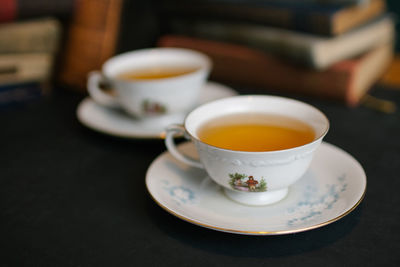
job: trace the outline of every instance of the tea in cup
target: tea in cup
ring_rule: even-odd
[[[205,54],[192,50],[180,48],[153,48],[133,51],[121,54],[111,58],[103,64],[101,73],[97,71],[89,73],[88,82],[88,91],[90,95],[97,103],[109,107],[120,107],[131,115],[137,118],[145,118],[169,114],[173,114],[190,111],[196,105],[201,88],[205,84],[212,65],[211,61]],[[101,89],[102,82],[108,84],[113,90],[113,94],[110,94]]]
[[[177,159],[191,166],[205,169],[211,179],[223,187],[226,194],[229,198],[241,203],[251,205],[264,205],[274,203],[281,200],[287,195],[289,186],[295,183],[307,170],[311,162],[314,152],[321,143],[329,128],[329,121],[323,113],[311,105],[295,100],[282,97],[259,95],[243,95],[217,100],[198,107],[188,114],[183,125],[170,125],[167,129],[165,142],[169,152]],[[174,142],[174,136],[183,135],[194,143],[200,160],[192,159],[178,151]]]

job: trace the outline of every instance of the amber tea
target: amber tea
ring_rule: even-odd
[[[299,120],[290,117],[279,115],[255,113],[245,114],[237,114],[222,116],[211,120],[202,125],[197,132],[199,139],[203,142],[216,147],[233,150],[255,152],[282,150],[301,146],[315,140],[315,134],[313,128],[309,125]]]
[[[149,68],[137,70],[133,70],[127,71],[117,75],[117,78],[125,80],[144,80],[157,79],[170,78],[191,73],[196,71],[200,68],[190,67],[152,67],[154,68]]]

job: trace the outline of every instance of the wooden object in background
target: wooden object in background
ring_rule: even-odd
[[[61,67],[59,80],[64,83],[82,91],[86,91],[87,74],[91,71],[100,69],[105,60],[114,55],[118,38],[118,31],[123,0],[81,0],[77,6],[66,39],[66,45]]]

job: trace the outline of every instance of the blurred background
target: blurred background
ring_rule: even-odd
[[[114,55],[136,49],[160,46],[186,47],[206,52],[213,60],[215,65],[210,79],[234,86],[257,88],[260,93],[297,94],[337,101],[354,108],[364,102],[374,105],[389,104],[387,111],[393,111],[393,107],[387,102],[369,98],[368,94],[376,84],[391,90],[400,90],[400,50],[397,17],[400,12],[400,3],[395,0],[240,0],[200,0],[190,1],[168,0],[35,0],[0,0],[0,108],[4,109],[39,99],[61,88],[86,94],[86,82],[88,72],[101,69],[103,62]]]

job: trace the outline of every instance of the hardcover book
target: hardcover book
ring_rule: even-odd
[[[15,82],[17,83],[4,84],[0,85],[0,110],[3,110],[13,106],[20,105],[33,101],[40,99],[46,92],[47,84],[40,82]]]
[[[32,53],[36,52],[40,53],[44,52],[49,53],[53,53],[57,52],[62,32],[62,27],[57,19],[48,17],[48,18],[26,20],[0,24],[0,53]]]
[[[207,54],[213,61],[213,68],[210,79],[237,85],[259,88],[266,92],[276,92],[294,94],[300,94],[344,102],[349,106],[357,106],[365,94],[370,90],[372,86],[382,75],[392,60],[393,56],[393,46],[391,42],[382,44],[363,54],[354,58],[342,60],[322,71],[317,71],[297,66],[284,61],[274,55],[239,45],[234,44],[175,35],[168,35],[161,37],[158,43],[160,47],[179,47],[197,50]]]
[[[279,27],[287,29],[321,35],[336,35],[341,34],[361,25],[383,13],[386,9],[386,4],[385,0],[371,0],[361,5],[354,2],[357,1],[323,1],[309,0],[251,1],[179,1],[170,0],[162,2],[161,9],[162,14],[166,17],[180,17],[185,20],[198,19],[215,19],[221,21],[229,21],[257,23],[267,26]]]
[[[385,15],[371,22],[345,34],[333,37],[324,37],[292,31],[274,27],[270,27],[253,24],[235,23],[226,23],[206,21],[193,21],[191,24],[186,21],[177,21],[173,26],[173,32],[179,34],[245,45],[275,54],[298,64],[316,69],[322,70],[327,68],[333,64],[345,59],[356,56],[382,44],[390,42],[394,39],[395,33],[395,29],[393,19],[390,15]]]
[[[51,76],[53,61],[54,58],[52,54],[48,53],[20,53],[16,54],[0,54],[0,84],[13,83],[11,82],[44,81],[48,81]]]
[[[17,21],[21,20],[41,17],[46,16],[53,16],[59,19],[68,19],[73,12],[76,4],[78,4],[80,0],[56,0],[58,1],[50,0],[0,0],[0,23]]]

